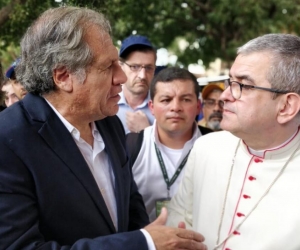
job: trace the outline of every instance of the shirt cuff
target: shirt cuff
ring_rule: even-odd
[[[156,250],[156,248],[152,238],[148,232],[144,229],[140,229],[140,230],[144,235],[146,239],[148,247],[148,250]]]

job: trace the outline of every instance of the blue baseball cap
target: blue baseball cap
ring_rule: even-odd
[[[122,57],[125,51],[129,48],[136,45],[142,45],[147,46],[154,49],[154,47],[151,43],[147,37],[139,35],[132,35],[123,40],[119,53],[119,56]]]
[[[11,77],[15,70],[15,68],[18,64],[20,60],[20,58],[17,58],[10,66],[6,72],[5,75],[7,78],[11,78]]]

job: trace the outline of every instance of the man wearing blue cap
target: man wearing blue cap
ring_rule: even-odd
[[[118,102],[119,110],[117,114],[123,124],[126,133],[133,132],[138,132],[148,126],[153,124],[154,118],[148,107],[148,101],[150,100],[149,93],[149,86],[155,72],[156,50],[147,37],[138,35],[132,35],[125,39],[122,44],[119,54],[120,65],[127,77],[127,81],[124,83],[120,101]]]

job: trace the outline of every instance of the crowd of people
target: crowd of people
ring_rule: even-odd
[[[46,10],[28,29],[21,40],[21,54],[2,75],[3,69],[0,70],[1,100],[6,107],[0,114],[0,249],[70,249],[109,250],[116,249],[143,250],[184,249],[213,250],[283,249],[292,250],[300,248],[298,214],[300,203],[298,196],[300,172],[300,83],[300,37],[288,34],[266,34],[253,39],[238,48],[236,58],[230,70],[229,78],[222,84],[208,84],[201,92],[196,77],[186,69],[178,67],[167,67],[158,71],[156,67],[156,48],[146,36],[132,35],[124,39],[118,52],[112,41],[110,22],[101,13],[85,8],[65,6]]]

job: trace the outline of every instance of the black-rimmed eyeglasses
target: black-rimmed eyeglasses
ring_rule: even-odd
[[[127,65],[130,69],[130,70],[134,72],[138,72],[143,68],[144,68],[146,72],[151,73],[153,73],[155,69],[155,67],[147,65],[146,66],[137,64],[129,64],[123,61],[123,63]]]
[[[223,108],[224,104],[225,103],[221,100],[210,99],[206,99],[205,101],[204,99],[203,105],[204,105],[210,108],[214,108],[216,105],[217,103],[220,108]]]
[[[239,82],[235,81],[230,81],[232,80],[228,79],[224,81],[225,87],[226,89],[229,85],[232,96],[235,98],[233,99],[240,99],[240,98],[242,94],[242,89],[257,89],[267,91],[278,94],[286,94],[290,92],[292,91],[290,91],[280,90],[276,89],[260,87],[251,85],[243,84]]]

